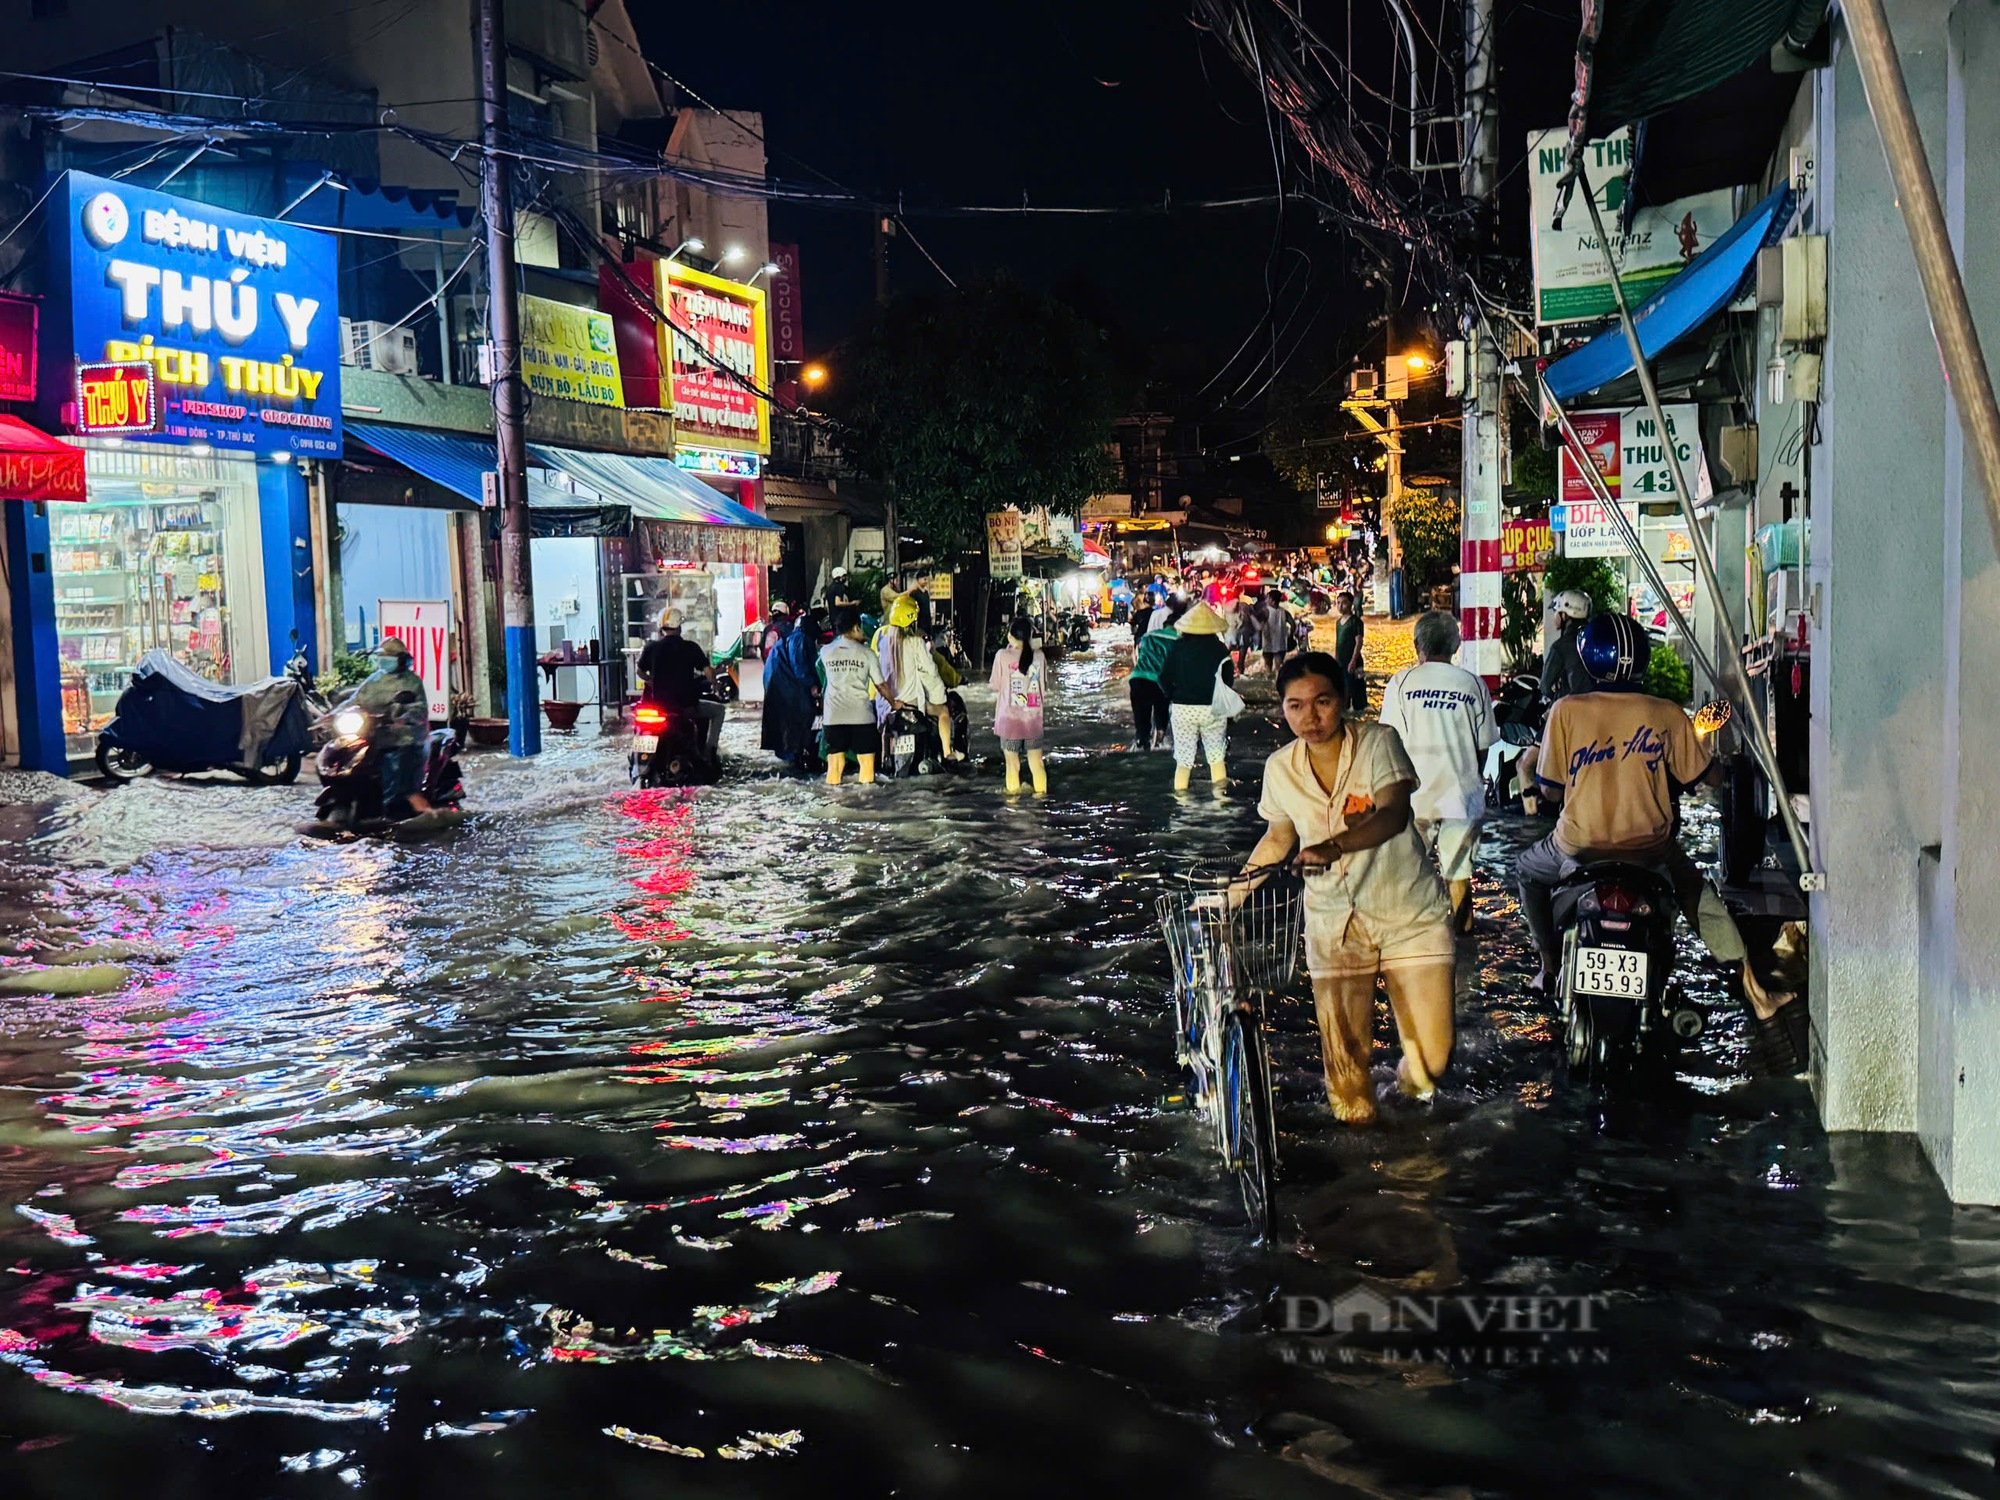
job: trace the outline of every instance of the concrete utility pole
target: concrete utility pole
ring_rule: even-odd
[[[1502,428],[1505,417],[1502,352],[1474,297],[1470,297],[1462,324],[1471,361],[1462,410],[1462,534],[1460,604],[1463,643],[1458,664],[1493,683],[1502,672],[1500,539]],[[1494,10],[1492,0],[1465,0],[1466,57],[1463,95],[1466,113],[1461,181],[1463,195],[1481,209],[1474,259],[1489,245],[1498,207],[1498,141],[1494,83]]]
[[[488,250],[492,382],[501,529],[501,572],[509,752],[518,758],[537,755],[541,746],[525,462],[524,410],[510,165],[496,155],[507,118],[506,51],[502,0],[479,0],[478,15],[481,73],[483,163],[482,200]]]

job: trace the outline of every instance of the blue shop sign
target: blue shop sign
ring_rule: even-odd
[[[217,450],[338,457],[342,449],[337,242],[329,235],[71,171],[62,197],[67,232],[54,235],[55,249],[69,261],[73,354],[77,363],[144,361],[155,369],[165,409],[160,441],[212,444]]]

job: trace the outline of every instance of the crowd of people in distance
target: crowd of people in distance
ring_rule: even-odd
[[[1365,1123],[1377,1112],[1369,1075],[1374,992],[1385,987],[1402,1047],[1397,1082],[1410,1097],[1428,1097],[1452,1058],[1456,947],[1473,923],[1472,876],[1488,806],[1486,761],[1499,736],[1487,683],[1457,664],[1462,644],[1457,617],[1435,609],[1414,621],[1415,662],[1386,679],[1374,717],[1363,667],[1365,562],[1194,569],[1141,582],[1110,579],[1085,612],[1094,626],[1128,626],[1133,752],[1171,748],[1176,791],[1187,792],[1200,765],[1214,788],[1226,790],[1229,723],[1246,709],[1239,687],[1254,676],[1271,680],[1290,740],[1264,762],[1258,810],[1266,826],[1239,879],[1285,864],[1304,872],[1305,957],[1318,1018],[1329,1102],[1339,1120]],[[1670,877],[1686,917],[1719,960],[1735,965],[1759,1030],[1795,1040],[1803,1009],[1760,986],[1732,917],[1678,842],[1677,793],[1715,774],[1683,708],[1644,692],[1645,634],[1628,615],[1593,613],[1583,595],[1561,594],[1550,602],[1558,626],[1541,675],[1548,706],[1542,741],[1522,758],[1523,787],[1560,807],[1553,830],[1515,861],[1522,913],[1547,983],[1558,966],[1549,892],[1585,862],[1606,856],[1656,866]],[[966,767],[961,654],[922,593],[886,591],[871,611],[836,578],[825,612],[774,604],[764,636],[764,746],[803,773],[824,761],[826,782],[841,785],[851,758],[863,783],[874,782],[881,757],[917,729],[932,737],[945,770]],[[1038,613],[1016,613],[992,659],[993,731],[1000,743],[1006,793],[1047,793],[1046,711],[1065,624]]]

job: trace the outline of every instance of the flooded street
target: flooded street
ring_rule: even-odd
[[[747,715],[730,726],[731,776],[705,791],[630,792],[616,741],[555,741],[538,763],[468,759],[470,824],[434,844],[313,845],[291,833],[311,791],[163,781],[7,812],[0,880],[0,996],[0,1474],[10,1495],[662,1494],[1759,1495],[1994,1494],[1999,1412],[2000,1218],[1950,1207],[1908,1140],[1825,1137],[1801,1081],[1753,1077],[1742,1020],[1726,1007],[1672,1075],[1608,1100],[1568,1088],[1502,874],[1527,825],[1488,838],[1477,930],[1462,952],[1459,1061],[1435,1104],[1386,1103],[1380,1127],[1346,1134],[1327,1115],[1307,1005],[1277,1011],[1283,1241],[1254,1249],[1205,1134],[1177,1104],[1165,957],[1152,914],[1162,875],[1195,859],[1240,857],[1256,838],[1256,761],[1278,742],[1264,706],[1234,739],[1230,796],[1172,796],[1170,756],[1125,754],[1124,688],[1097,655],[1062,666],[1047,800],[1001,798],[996,772],[838,791],[769,774]],[[1285,1324],[1361,1283],[1435,1313],[1437,1332],[1336,1342]],[[1500,1303],[1541,1297],[1588,1315],[1522,1326]],[[1719,1002],[1721,976],[1687,953],[1689,987]],[[995,752],[979,694],[976,751]]]

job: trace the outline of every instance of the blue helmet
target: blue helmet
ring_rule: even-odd
[[[1635,619],[1626,614],[1603,612],[1592,616],[1582,628],[1578,641],[1578,654],[1586,671],[1602,687],[1634,686],[1644,683],[1651,652],[1651,639]]]

